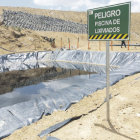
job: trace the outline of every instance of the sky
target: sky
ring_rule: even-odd
[[[130,0],[0,0],[0,6],[6,6],[23,7],[29,7],[33,8],[48,9],[58,10],[69,11],[87,11],[87,9],[91,9],[100,7],[105,6],[111,5],[119,3],[127,2]],[[134,12],[140,12],[140,0],[131,0],[131,11]]]

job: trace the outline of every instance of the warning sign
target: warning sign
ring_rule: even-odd
[[[130,13],[131,13],[130,9],[131,3],[129,2],[125,3],[123,3],[115,5],[93,9],[88,10],[88,39],[91,40],[129,40],[130,38],[130,33],[129,29],[130,25]]]

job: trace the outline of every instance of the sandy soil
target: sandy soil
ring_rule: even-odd
[[[70,123],[53,133],[48,135],[54,136],[62,140],[119,140],[117,139],[126,140],[135,140],[133,139],[140,140],[140,107],[139,109],[140,103],[140,73],[132,76],[127,77],[116,84],[110,88],[110,93],[112,94],[112,98],[110,101],[110,118],[111,123],[109,125],[106,119],[106,103],[101,105],[104,101],[106,89],[100,90],[89,96],[84,98],[79,102],[73,105],[66,111],[61,111],[55,112],[49,116],[44,116],[42,119],[35,123],[25,127],[16,131],[10,136],[4,139],[5,140],[38,140],[42,139],[37,136],[42,130],[43,130],[57,123],[72,117],[76,116],[83,115],[81,118]],[[45,135],[42,140],[47,139]]]
[[[3,25],[0,25],[0,55],[2,54],[6,54],[20,52],[40,51],[49,50],[54,50],[57,48],[69,48],[69,47],[68,39],[70,39],[70,49],[93,50],[91,51],[105,51],[106,46],[104,41],[91,41],[88,46],[87,34],[75,34],[71,33],[55,32],[51,32],[35,31],[16,28],[8,28]],[[44,15],[62,19],[67,20],[73,21],[75,22],[87,24],[87,17],[86,12],[81,12],[61,11],[54,10],[38,9],[31,8],[13,7],[0,7],[0,22],[2,19],[2,11],[3,9],[7,10],[22,11],[38,15]],[[132,13],[131,20],[131,33],[130,40],[129,44],[140,44],[140,25],[139,27],[140,19],[140,13]],[[126,48],[120,49],[120,47],[112,46],[111,51],[140,51],[140,46],[138,47],[130,46],[129,50]],[[42,40],[42,36],[46,36],[50,38],[55,38],[55,42],[56,48],[52,48],[50,44],[51,43],[45,42],[47,41]],[[117,44],[121,44],[121,42],[119,41],[113,41],[112,45]],[[15,33],[20,35],[22,35],[18,38],[13,35]],[[78,37],[79,39],[79,46],[77,45],[78,41]],[[128,42],[125,43],[128,44]]]
[[[28,30],[22,29],[8,27],[10,28],[8,28],[3,25],[1,26],[0,27],[0,55],[5,54],[16,53],[21,52],[42,51],[46,51],[58,49],[62,48],[66,48],[69,49],[69,45],[68,38],[70,39],[70,49],[86,50],[95,51],[105,51],[106,47],[106,45],[105,41],[94,41],[88,42],[86,34],[75,34],[71,33],[55,32],[35,31]],[[126,48],[120,48],[120,46],[114,46],[109,49],[112,51],[119,51],[140,52],[140,46],[136,47],[134,46],[130,46],[128,51],[128,47]],[[42,39],[42,36],[51,38],[55,38],[55,48],[51,46],[51,43],[46,41]],[[130,41],[129,44],[140,44],[137,38],[137,41]],[[113,41],[112,44],[121,44],[121,42],[119,41]],[[19,35],[19,37],[16,37],[15,34]],[[79,46],[78,43],[78,37],[79,39]],[[126,44],[128,45],[128,43],[126,40]],[[111,46],[111,41],[110,44]],[[61,40],[62,38],[62,42]]]
[[[19,28],[6,27],[3,25],[1,25],[0,28],[0,55],[3,54],[7,54],[21,52],[25,52],[38,51],[42,51],[53,50],[56,48],[51,47],[51,43],[43,39],[41,35],[40,35],[35,32],[30,31],[32,30],[17,29]]]

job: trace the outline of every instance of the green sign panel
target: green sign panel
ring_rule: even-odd
[[[88,17],[88,39],[91,40],[129,40],[130,38],[130,33],[129,29],[130,25],[130,20],[131,6],[131,2],[126,2],[128,3],[123,3],[115,5],[93,9],[91,9],[87,11]]]

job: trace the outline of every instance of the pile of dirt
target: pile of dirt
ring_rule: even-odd
[[[36,33],[29,30],[20,29],[20,28],[7,27],[3,25],[1,25],[0,28],[0,54],[14,53],[19,52],[24,52],[37,51],[41,51],[52,50],[55,48],[52,48],[51,44],[52,43],[46,40],[41,36]]]

